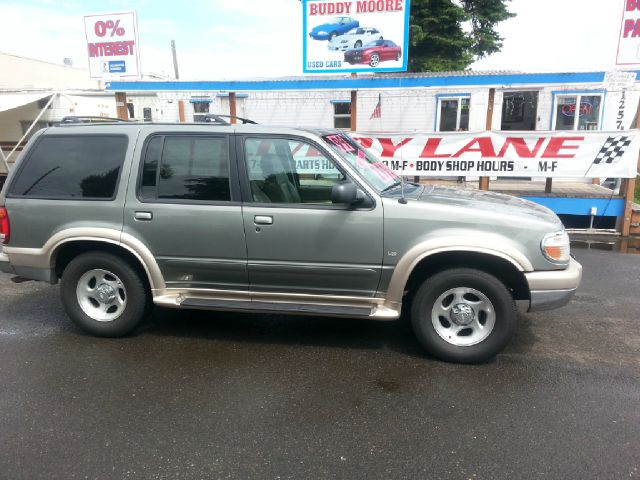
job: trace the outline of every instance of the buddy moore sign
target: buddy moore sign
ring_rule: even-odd
[[[438,134],[394,135],[373,136],[364,134],[354,134],[353,138],[364,147],[379,157],[385,165],[399,174],[433,176],[478,176],[543,177],[630,178],[635,177],[640,146],[640,130],[604,132],[581,131],[571,132],[484,132],[475,134],[467,132]]]
[[[410,0],[303,0],[303,73],[367,72],[374,71],[379,72],[402,71],[407,70],[408,26],[409,20]]]

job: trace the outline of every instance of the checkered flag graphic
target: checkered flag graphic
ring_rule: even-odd
[[[595,164],[608,163],[614,163],[621,158],[632,141],[630,137],[624,136],[618,136],[614,137],[608,137],[593,163]]]

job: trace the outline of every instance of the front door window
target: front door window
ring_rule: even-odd
[[[334,162],[309,143],[303,141],[274,138],[248,138],[245,143],[247,169],[253,202],[264,203],[331,204],[331,193],[334,185],[346,179],[343,173],[335,166]]]

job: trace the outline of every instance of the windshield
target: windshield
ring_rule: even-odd
[[[365,180],[369,184],[380,193],[392,187],[401,183],[401,178],[397,175],[376,157],[372,154],[363,149],[351,138],[343,134],[331,134],[322,137],[325,142],[338,154],[349,162]]]

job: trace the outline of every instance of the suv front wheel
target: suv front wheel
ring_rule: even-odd
[[[125,335],[134,329],[143,318],[149,302],[149,297],[143,281],[130,264],[115,255],[99,252],[90,252],[79,255],[68,264],[63,273],[60,287],[62,303],[69,317],[81,328],[87,332],[97,336],[114,337]]]
[[[428,352],[441,359],[448,361],[467,363],[476,363],[486,361],[492,358],[506,346],[512,335],[517,315],[515,304],[510,292],[500,280],[485,272],[473,269],[460,268],[442,271],[427,279],[417,291],[411,310],[411,320],[413,328],[419,341]]]

